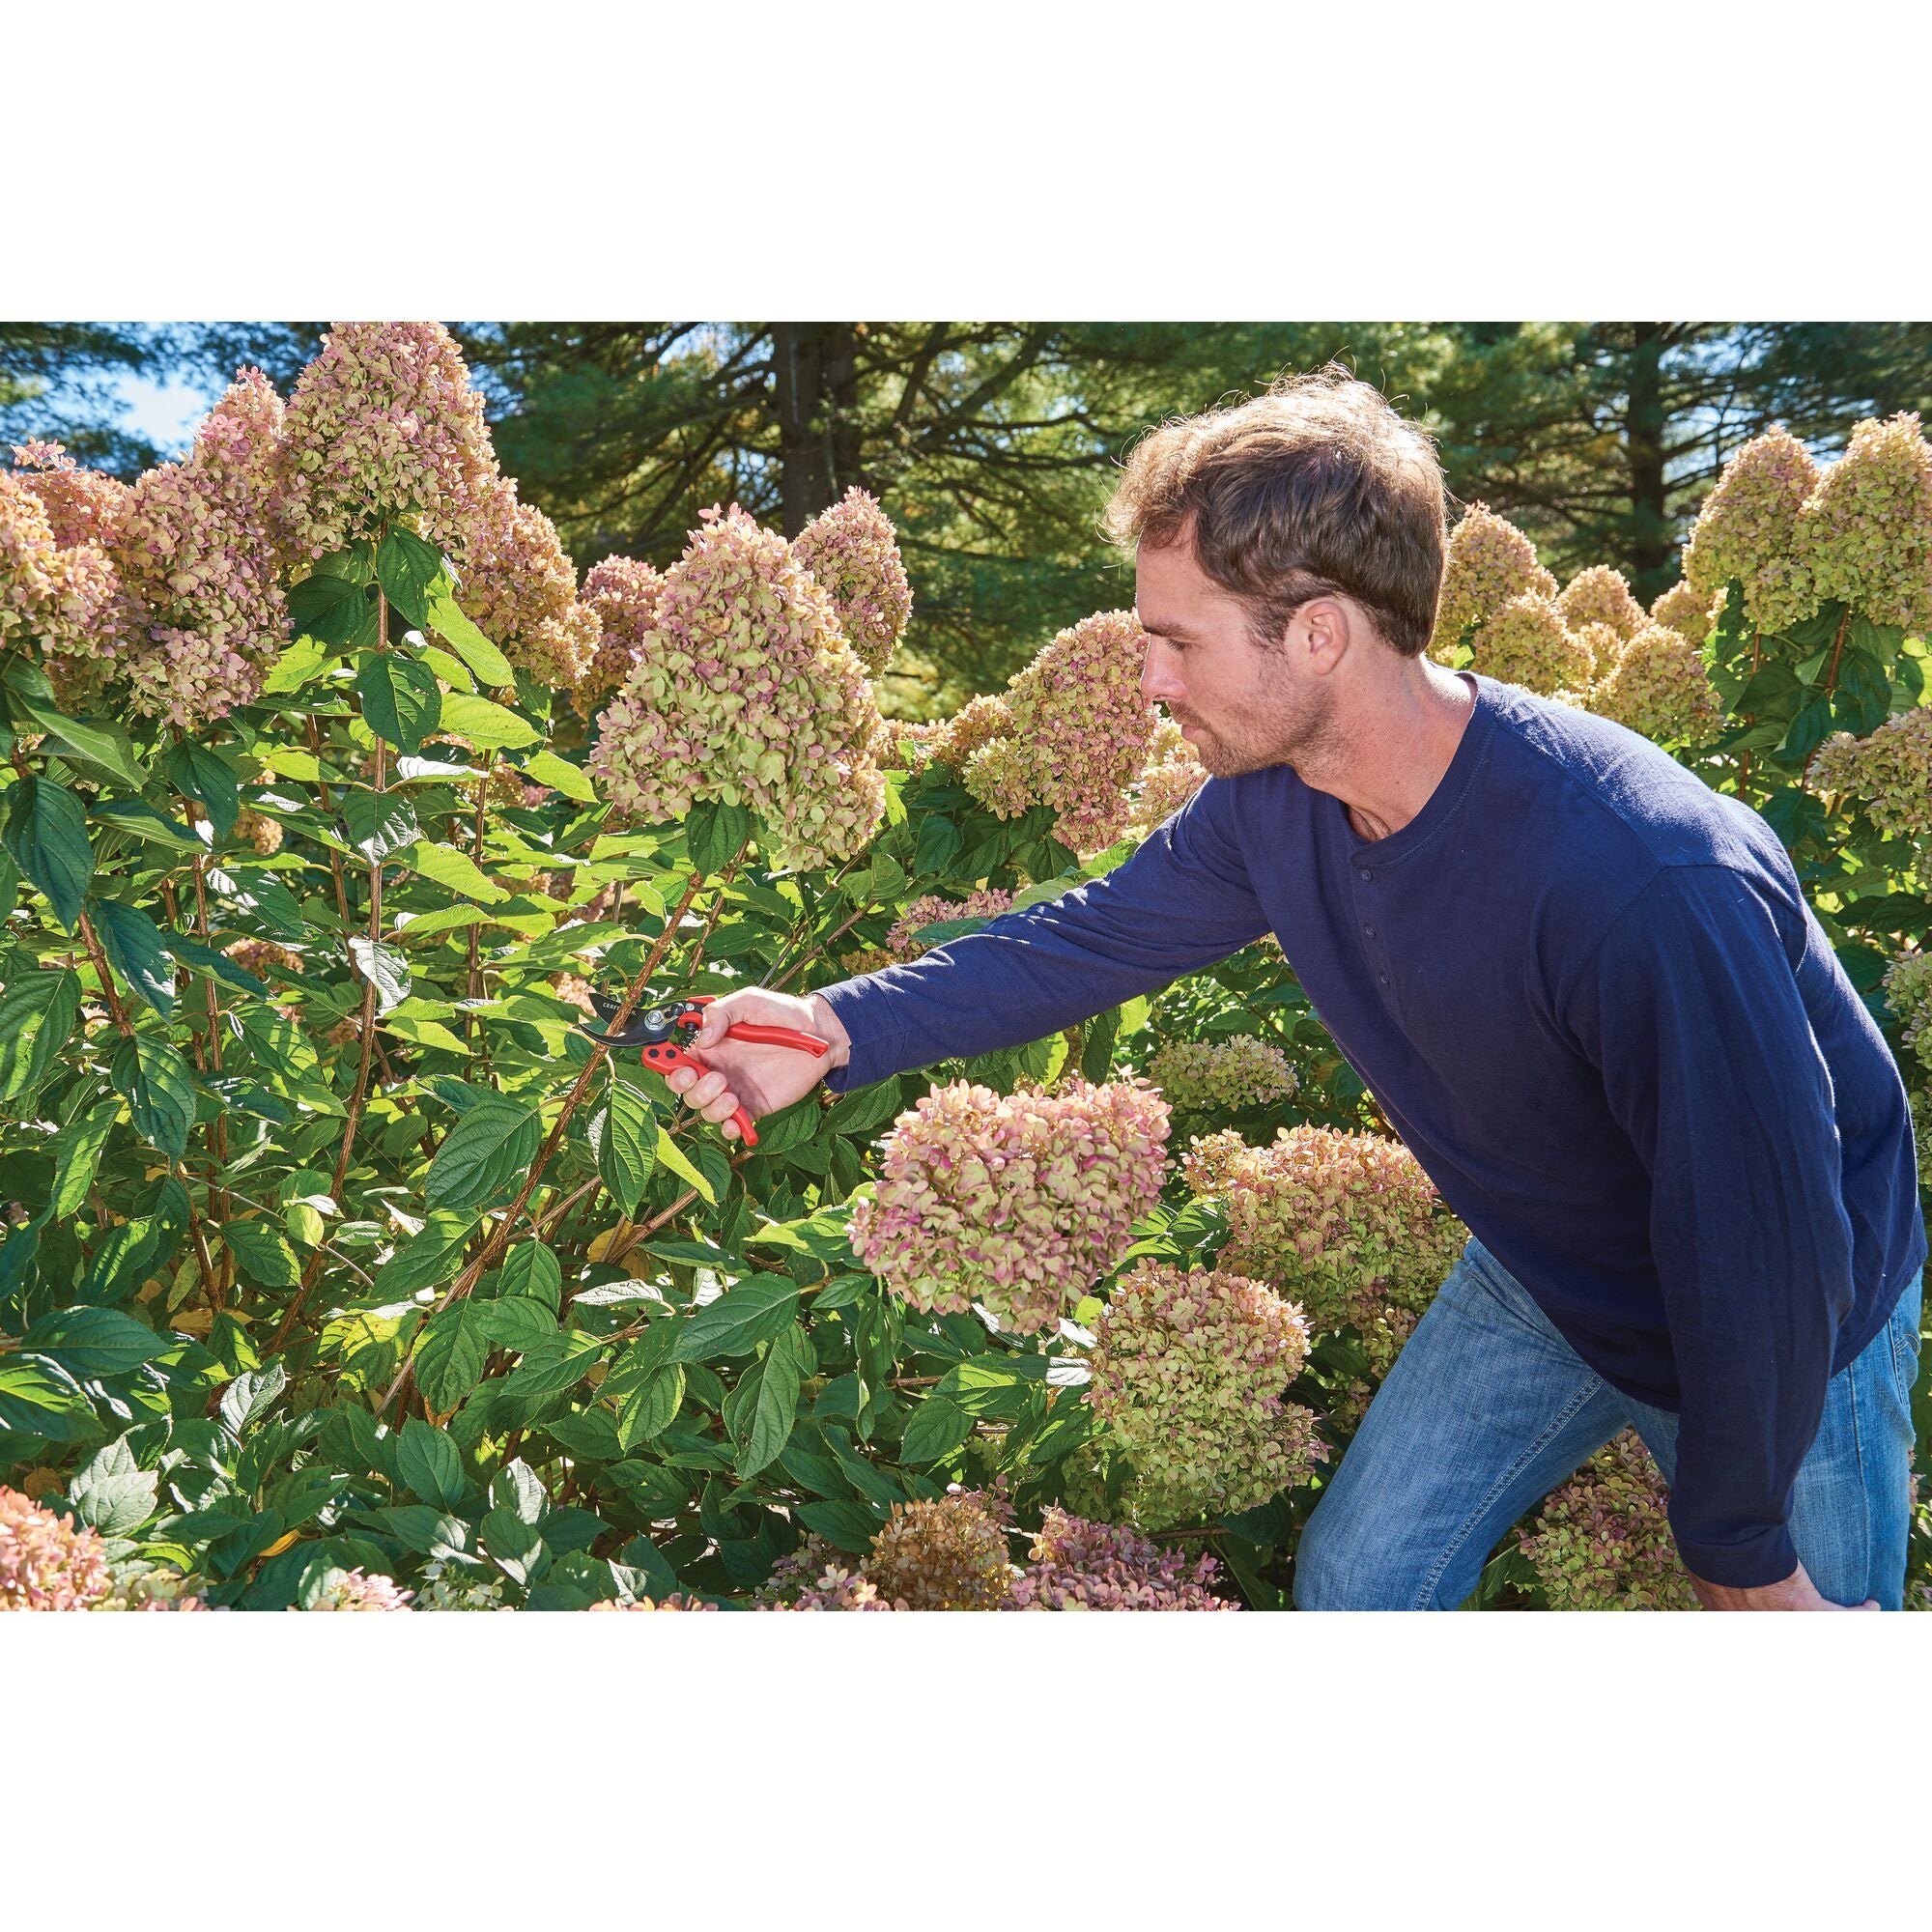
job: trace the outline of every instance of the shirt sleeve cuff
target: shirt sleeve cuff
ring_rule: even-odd
[[[874,981],[876,976],[864,976],[813,990],[829,1006],[850,1039],[848,1063],[827,1074],[824,1084],[829,1092],[838,1096],[904,1070],[903,1063],[895,1055],[903,1040],[891,1027],[887,995]]]
[[[1680,1558],[1694,1577],[1717,1587],[1746,1589],[1762,1587],[1787,1580],[1799,1567],[1799,1558],[1787,1525],[1779,1525],[1765,1529],[1747,1540],[1718,1544],[1676,1538]]]

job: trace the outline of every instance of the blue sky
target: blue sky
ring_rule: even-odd
[[[127,408],[126,427],[152,440],[166,459],[184,454],[196,427],[211,406],[211,398],[198,386],[173,379],[162,381],[124,372],[112,379],[111,389]]]

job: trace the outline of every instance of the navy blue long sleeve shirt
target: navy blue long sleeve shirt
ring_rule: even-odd
[[[1787,1522],[1795,1475],[1818,1429],[1827,1380],[1875,1337],[1926,1255],[1907,1102],[1897,1066],[1804,901],[1788,856],[1763,820],[1623,726],[1467,672],[1477,702],[1449,768],[1419,813],[1388,838],[1364,842],[1339,801],[1282,765],[1207,783],[1115,872],[900,964],[822,989],[853,1045],[830,1085],[840,1093],[906,1069],[1037,1039],[1213,963],[1273,930],[1318,1013],[1450,1208],[1522,1284],[1584,1361],[1623,1393],[1681,1415],[1671,1525],[1686,1563],[1709,1582],[1745,1588],[1781,1580],[1798,1564]]]

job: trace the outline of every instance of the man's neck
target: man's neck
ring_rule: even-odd
[[[1447,772],[1474,711],[1474,690],[1461,675],[1422,661],[1416,677],[1392,688],[1388,696],[1352,721],[1348,738],[1329,757],[1295,769],[1306,783],[1342,799],[1350,823],[1364,840],[1378,840],[1404,828],[1424,807]]]

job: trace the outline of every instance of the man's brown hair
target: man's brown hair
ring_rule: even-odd
[[[1133,445],[1106,517],[1107,533],[1122,546],[1168,547],[1190,531],[1196,554],[1208,577],[1247,603],[1252,637],[1264,648],[1276,648],[1293,611],[1320,595],[1345,594],[1363,607],[1383,638],[1403,656],[1420,656],[1433,635],[1444,565],[1446,531],[1444,484],[1428,433],[1403,418],[1375,387],[1333,363],[1317,374],[1282,378],[1264,394],[1241,404],[1163,423]]]

